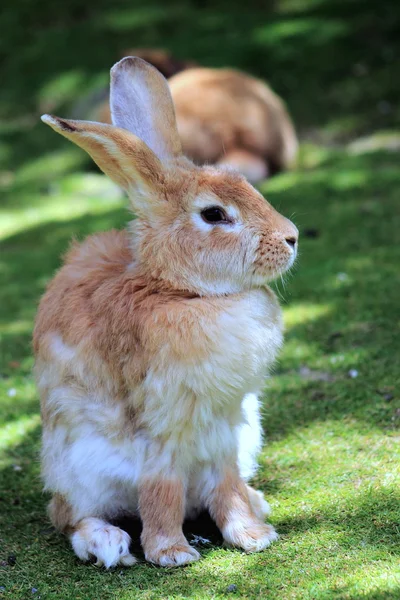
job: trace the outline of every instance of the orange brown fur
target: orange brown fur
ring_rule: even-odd
[[[53,495],[53,496],[48,508],[49,516],[52,523],[54,527],[58,530],[63,533],[70,533],[72,529],[73,524],[73,520],[72,509],[70,505],[66,499],[61,495],[62,494],[57,493]]]
[[[182,531],[182,525],[184,517],[184,492],[182,483],[178,481],[161,480],[156,481],[147,481],[142,484],[139,491],[139,508],[143,526],[141,541],[147,561],[160,563],[160,554],[187,551],[189,547]],[[169,539],[166,547],[165,539]]]

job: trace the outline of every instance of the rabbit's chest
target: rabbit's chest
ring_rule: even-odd
[[[269,367],[274,360],[282,342],[282,327],[280,311],[273,294],[263,290],[256,290],[241,296],[237,302],[229,301],[217,311],[213,318],[203,319],[201,331],[198,327],[194,332],[186,330],[186,337],[192,335],[185,352],[176,349],[175,339],[160,347],[157,360],[152,368],[148,370],[143,386],[146,399],[142,418],[147,427],[151,428],[153,434],[171,436],[183,443],[211,448],[220,437],[227,439],[227,432],[242,422],[241,403],[245,394],[260,391]]]
[[[213,322],[204,324],[203,335],[207,336],[208,352],[188,366],[193,381],[206,390],[206,394],[216,397],[223,396],[230,400],[236,396],[241,399],[244,393],[260,389],[269,368],[275,360],[283,339],[282,330],[281,312],[273,294],[266,290],[254,290],[243,295],[236,301],[227,302],[215,316]]]

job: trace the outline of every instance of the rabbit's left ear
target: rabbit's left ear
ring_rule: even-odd
[[[177,129],[173,102],[167,81],[156,68],[138,57],[126,57],[117,63],[111,70],[110,103],[112,121],[115,126],[129,131],[142,140],[156,155],[161,160],[167,160],[182,155],[181,144]]]

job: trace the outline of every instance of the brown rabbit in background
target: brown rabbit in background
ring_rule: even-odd
[[[247,74],[231,69],[194,68],[193,63],[176,61],[171,55],[163,51],[141,49],[140,56],[155,66],[168,78],[175,109],[178,129],[184,154],[198,164],[227,164],[239,171],[252,183],[256,183],[270,175],[287,169],[295,163],[298,147],[298,141],[292,121],[282,100],[263,82]],[[108,102],[104,102],[92,112],[92,118],[103,122],[112,123]]]
[[[83,243],[73,245],[41,301],[34,330],[35,372],[40,395],[43,426],[42,469],[46,489],[52,493],[50,516],[54,525],[69,536],[75,553],[84,561],[94,555],[99,565],[134,564],[128,534],[109,522],[121,516],[140,516],[143,526],[141,540],[146,560],[165,566],[181,565],[199,559],[199,552],[188,544],[181,529],[184,518],[208,509],[227,543],[249,552],[263,550],[278,537],[273,527],[263,522],[268,507],[261,495],[244,482],[255,470],[255,456],[260,448],[261,432],[257,395],[283,341],[280,306],[266,283],[291,267],[297,254],[297,227],[274,210],[241,175],[227,168],[198,167],[182,155],[169,88],[162,74],[139,58],[124,58],[111,71],[111,108],[114,126],[44,115],[43,122],[87,151],[103,171],[128,192],[136,218],[127,231],[112,231],[89,236]]]
[[[182,144],[184,154],[198,164],[224,164],[232,166],[240,172],[252,183],[256,183],[269,175],[289,168],[295,162],[298,146],[296,134],[291,120],[283,102],[265,83],[244,73],[229,69],[216,69],[198,68],[184,71],[172,77],[169,82],[176,112],[178,130]]]

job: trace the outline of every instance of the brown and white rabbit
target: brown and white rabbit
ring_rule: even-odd
[[[123,58],[111,71],[111,104],[114,126],[45,115],[42,119],[55,130],[87,151],[104,172],[128,192],[136,217],[128,231],[112,231],[90,236],[82,243],[73,245],[40,303],[34,332],[35,372],[40,393],[43,425],[42,466],[46,489],[53,494],[49,512],[54,525],[69,536],[76,554],[84,561],[93,555],[99,565],[134,564],[128,534],[110,523],[120,516],[139,515],[143,525],[141,540],[147,561],[166,566],[182,565],[198,559],[200,554],[186,541],[181,528],[185,517],[207,508],[228,543],[249,552],[262,550],[278,537],[273,527],[263,522],[267,507],[262,495],[246,485],[245,478],[252,474],[261,439],[257,395],[282,343],[282,325],[279,304],[266,283],[292,266],[296,256],[298,231],[292,223],[275,211],[241,175],[230,170],[196,166],[182,155],[168,84],[158,71],[139,58]]]
[[[294,127],[283,101],[263,82],[245,73],[230,69],[192,68],[174,75],[169,81],[176,112],[178,129],[184,154],[198,164],[223,164],[230,165],[246,176],[251,183],[256,183],[271,174],[287,169],[294,163],[298,148],[298,142]]]

